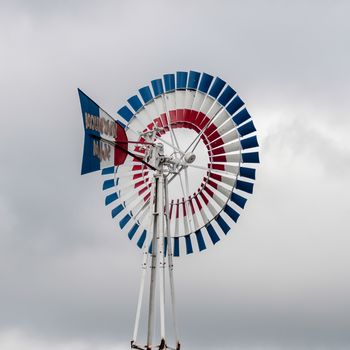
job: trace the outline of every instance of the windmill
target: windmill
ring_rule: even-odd
[[[205,73],[180,71],[175,74],[165,74],[162,79],[152,80],[150,85],[140,88],[137,95],[128,98],[128,104],[119,109],[117,119],[113,118],[79,89],[85,134],[82,169],[82,175],[99,170],[104,178],[103,189],[106,193],[105,204],[111,208],[111,214],[118,226],[143,251],[142,272],[131,348],[143,350],[155,348],[180,350],[180,344],[176,317],[174,279],[173,270],[175,257],[205,250],[209,245],[218,243],[231,229],[232,224],[236,222],[247,201],[247,194],[253,193],[253,183],[255,179],[255,164],[259,163],[258,146],[255,127],[243,102],[232,87],[220,78]],[[138,338],[147,275],[149,279],[145,326],[146,338],[142,344]],[[169,318],[172,322],[174,345],[170,347],[166,333],[166,322]],[[166,291],[169,295],[171,312],[166,312]],[[155,341],[155,328],[159,337]],[[155,319],[159,311],[159,321]]]

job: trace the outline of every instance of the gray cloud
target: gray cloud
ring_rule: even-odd
[[[302,2],[248,1],[244,3],[221,1],[215,4],[206,1],[98,2],[49,3],[38,1],[5,2],[0,15],[0,83],[2,114],[0,121],[1,150],[0,201],[1,228],[0,233],[0,344],[11,344],[13,350],[46,347],[106,349],[113,344],[128,344],[131,332],[138,287],[140,253],[117,228],[104,207],[100,176],[79,177],[82,135],[79,105],[76,88],[80,87],[113,114],[135,90],[161,74],[179,69],[204,70],[221,76],[233,85],[247,103],[259,132],[262,156],[255,193],[229,237],[204,253],[178,260],[176,269],[179,315],[184,348],[253,349],[344,349],[349,347],[349,296],[348,217],[349,131],[349,49],[347,43],[349,3],[345,1]]]

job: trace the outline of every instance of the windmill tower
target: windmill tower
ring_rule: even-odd
[[[111,208],[111,215],[118,225],[143,252],[142,273],[131,348],[143,350],[155,348],[180,350],[180,344],[176,319],[174,279],[173,273],[174,257],[205,250],[209,245],[218,243],[230,231],[232,224],[236,223],[249,195],[253,193],[253,183],[255,179],[255,165],[259,163],[258,146],[255,127],[243,102],[232,87],[220,78],[204,73],[190,71],[164,75],[162,79],[152,80],[150,85],[140,88],[137,95],[130,97],[127,105],[118,110],[115,120],[79,89],[85,133],[82,169],[82,174],[100,170],[105,179],[103,189],[106,193],[105,204]],[[146,289],[148,293],[145,325],[146,339],[139,341],[139,332],[142,307]],[[171,317],[174,345],[169,345],[166,324]],[[166,317],[166,294],[168,290],[171,308],[170,317]],[[156,323],[156,315],[159,311],[159,319]]]

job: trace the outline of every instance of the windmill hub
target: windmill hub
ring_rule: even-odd
[[[184,159],[188,164],[192,164],[195,160],[196,159],[196,155],[194,153],[190,152],[188,153],[186,153],[184,157]]]

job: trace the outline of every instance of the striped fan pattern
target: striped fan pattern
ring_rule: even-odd
[[[165,74],[162,79],[152,80],[150,84],[139,89],[137,94],[127,100],[128,104],[118,110],[118,120],[122,122],[129,141],[136,141],[142,143],[133,146],[132,153],[141,157],[145,155],[145,148],[141,144],[146,141],[141,134],[147,131],[156,130],[154,141],[162,142],[167,134],[179,133],[184,129],[190,129],[196,137],[190,145],[189,151],[195,150],[198,142],[203,142],[207,153],[208,163],[199,165],[195,162],[191,167],[204,170],[204,176],[198,182],[198,189],[192,193],[179,190],[179,198],[170,198],[169,211],[170,230],[174,257],[204,250],[211,245],[217,243],[226,235],[237,221],[249,195],[253,193],[254,182],[256,175],[256,166],[259,162],[258,143],[256,132],[252,119],[243,102],[234,89],[219,77],[193,71],[187,72],[180,71],[173,74]],[[152,170],[135,158],[128,155],[124,164],[118,167],[109,167],[101,170],[104,177],[103,188],[106,194],[105,205],[111,208],[111,214],[116,220],[120,229],[141,248],[150,241],[149,231],[152,178]],[[189,150],[183,149],[184,154]],[[175,141],[174,148],[178,147]],[[182,171],[185,175],[186,169]]]

